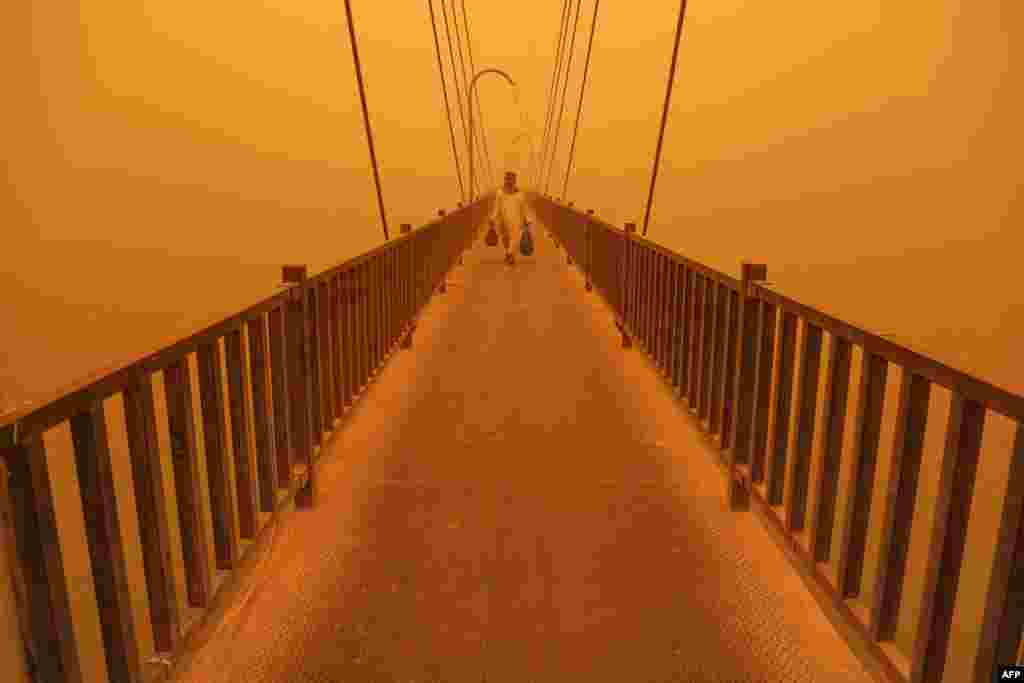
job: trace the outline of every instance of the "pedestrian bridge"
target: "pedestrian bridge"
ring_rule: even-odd
[[[102,371],[2,419],[4,596],[1,678],[12,682],[402,681],[988,681],[996,666],[1016,662],[1021,630],[1021,499],[1024,399],[778,292],[761,264],[744,263],[736,279],[553,199],[534,194],[529,201],[541,235],[535,254],[510,267],[478,237],[493,194],[393,238],[372,251],[317,274],[289,265],[275,295],[116,368]],[[975,486],[986,420],[996,414],[1016,425],[1009,473],[1000,487]],[[952,397],[943,415],[930,409],[938,391]],[[936,463],[925,455],[937,434]]]

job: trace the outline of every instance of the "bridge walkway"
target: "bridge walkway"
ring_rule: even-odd
[[[508,268],[498,250],[477,243],[449,278],[448,292],[430,301],[411,349],[388,362],[324,458],[318,505],[269,527],[237,590],[181,669],[177,680],[208,683],[443,681],[447,683],[714,681],[866,681],[869,677],[755,517],[727,511],[722,478],[700,431],[641,354],[624,352],[611,315],[549,239],[539,239],[535,256]]]

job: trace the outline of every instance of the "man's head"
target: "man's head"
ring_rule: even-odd
[[[507,171],[504,176],[504,189],[510,192],[515,191],[516,187],[516,173],[511,171]]]

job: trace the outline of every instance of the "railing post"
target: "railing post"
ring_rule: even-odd
[[[594,209],[587,209],[588,220],[585,224],[585,248],[586,258],[585,277],[586,275],[585,291],[591,292],[593,288],[592,283],[592,228],[590,219],[594,214]]]
[[[627,329],[628,305],[629,298],[628,291],[630,273],[629,269],[631,237],[636,231],[636,222],[627,222],[624,227],[623,236],[621,287],[621,302],[619,314],[620,318],[616,323],[622,336],[622,348],[632,348],[632,341],[629,330]]]
[[[11,523],[14,531],[13,552],[24,572],[25,606],[27,616],[23,622],[29,629],[28,655],[32,657],[37,680],[84,683],[86,677],[72,620],[71,597],[66,575],[64,551],[58,534],[55,501],[43,437],[39,434],[3,453],[8,467]]]
[[[754,398],[756,371],[756,351],[760,342],[757,331],[756,299],[752,298],[752,284],[767,280],[767,265],[745,261],[741,265],[741,279],[739,295],[739,315],[736,354],[737,367],[735,372],[733,397],[735,408],[731,423],[730,448],[728,453],[729,477],[728,503],[731,510],[748,510],[751,482],[748,469],[741,471],[739,466],[748,464],[750,459],[751,421]]]
[[[434,267],[440,270],[443,265],[443,251],[437,247],[443,242],[440,222],[436,229],[436,233],[434,241],[435,243],[431,256],[431,261],[434,265]],[[447,272],[442,270],[440,273],[433,273],[430,275],[440,275],[440,282],[437,288],[437,293],[442,294],[447,292],[446,280]],[[446,217],[447,213],[445,209],[439,209],[438,216],[442,218]]]
[[[4,458],[0,454],[0,621],[0,631],[7,635],[0,640],[0,660],[7,663],[3,671],[12,683],[30,683],[28,658],[37,659],[38,653],[32,653],[31,630],[26,601],[27,589],[21,563],[16,556],[17,545],[13,511],[9,489],[9,472]]]
[[[306,464],[306,484],[296,495],[296,508],[309,508],[314,505],[316,496],[312,430],[319,427],[313,424],[312,415],[312,366],[309,322],[310,318],[307,304],[308,270],[305,265],[283,266],[282,281],[290,286],[286,327],[289,344],[288,354],[289,366],[290,411],[295,461]]]
[[[412,340],[415,324],[411,318],[415,305],[415,293],[409,297],[413,300],[411,304],[407,303],[403,314],[409,317],[403,323],[403,332],[400,345],[402,349],[409,349],[412,345]],[[410,240],[408,247],[409,254],[408,259],[408,268],[403,270],[402,278],[407,278],[406,282],[402,283],[403,292],[409,283],[408,279],[415,278],[415,256],[413,250],[414,242]],[[403,235],[411,233],[412,227],[408,222],[400,225],[400,234]]]

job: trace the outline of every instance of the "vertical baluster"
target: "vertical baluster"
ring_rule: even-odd
[[[387,341],[387,302],[388,298],[386,268],[386,258],[387,252],[381,252],[375,260],[377,262],[378,302],[379,325],[378,326],[378,358],[377,363],[378,367],[382,364],[386,356],[388,350]]]
[[[1011,463],[1007,479],[1003,506],[995,541],[995,557],[986,599],[985,608],[980,627],[980,648],[975,661],[974,674],[977,681],[992,676],[996,666],[1020,661],[1019,655],[1024,629],[1024,524],[1021,519],[1024,515],[1024,423],[1018,421],[1011,455]]]
[[[231,477],[228,438],[224,420],[224,395],[219,346],[217,339],[201,345],[198,354],[199,365],[201,408],[204,429],[205,445],[215,546],[218,569],[230,569],[235,567],[240,557],[235,506],[229,483]]]
[[[663,379],[671,376],[669,363],[670,347],[670,340],[672,333],[672,327],[674,292],[672,285],[673,280],[674,262],[667,256],[663,256],[663,263],[661,276],[662,288],[662,294],[659,313],[658,342],[658,367]]]
[[[641,292],[643,317],[642,322],[644,349],[650,357],[653,353],[653,344],[652,331],[653,313],[656,303],[655,252],[646,244],[643,248],[644,262],[644,284]]]
[[[784,491],[786,459],[793,388],[793,368],[795,356],[796,325],[797,320],[795,315],[787,311],[782,311],[779,338],[778,358],[775,367],[775,376],[772,383],[775,388],[766,466],[767,496],[770,505],[782,505]]]
[[[657,284],[658,291],[657,302],[657,311],[654,315],[655,322],[654,351],[654,365],[660,372],[665,373],[665,331],[669,329],[669,296],[670,292],[669,285],[669,258],[663,254],[658,253]]]
[[[737,364],[733,378],[734,419],[727,420],[728,426],[723,427],[723,435],[729,433],[730,462],[733,472],[738,465],[745,465],[750,463],[752,427],[751,421],[755,404],[757,352],[761,342],[758,332],[758,319],[759,303],[752,291],[753,283],[765,280],[767,271],[765,265],[742,261],[740,286],[735,303],[736,317],[735,356]],[[745,506],[745,492],[736,491],[734,503]]]
[[[168,489],[161,468],[152,382],[148,373],[140,373],[124,393],[125,415],[137,515],[139,524],[150,614],[156,651],[172,652],[177,644],[181,623],[179,609],[180,599],[172,570],[172,541],[169,521],[166,514]]]
[[[800,531],[804,529],[809,481],[811,450],[813,443],[819,379],[820,361],[822,346],[822,329],[805,320],[797,375],[795,411],[789,449],[787,479],[789,484],[785,504],[787,528],[792,531]]]
[[[316,395],[313,391],[312,379],[313,373],[309,298],[308,271],[307,266],[286,266],[284,281],[291,285],[286,306],[287,356],[288,361],[290,432],[295,462],[304,465],[308,482],[296,493],[296,507],[309,509],[315,502],[316,485],[313,457],[313,434],[317,424],[314,420],[313,406]]]
[[[626,286],[627,302],[626,306],[629,317],[629,329],[631,337],[631,341],[637,337],[637,333],[636,316],[638,311],[637,304],[638,277],[639,271],[637,256],[637,249],[635,240],[631,239],[627,244],[627,275]]]
[[[414,291],[413,287],[414,277],[414,262],[412,256],[412,249],[415,237],[407,237],[402,245],[399,271],[400,289],[402,293],[401,316],[401,326],[400,331],[402,348],[410,348],[412,340],[412,334],[414,310]],[[408,235],[412,228],[411,224],[402,224],[400,229],[402,235]]]
[[[711,278],[705,278],[706,289],[704,300],[704,338],[702,343],[701,376],[700,392],[698,398],[698,418],[702,421],[708,419],[710,413],[711,389],[714,384],[713,378],[716,340],[719,324],[719,283]]]
[[[258,487],[260,509],[264,512],[273,512],[276,508],[277,499],[276,494],[279,477],[275,455],[275,432],[273,418],[273,403],[271,398],[270,361],[268,356],[267,319],[261,314],[247,321],[253,413],[255,453],[257,461]]]
[[[352,270],[348,269],[341,273],[338,285],[341,298],[341,348],[342,386],[344,390],[344,404],[347,409],[355,401],[355,294],[352,276]]]
[[[676,342],[676,333],[678,321],[678,308],[677,304],[680,290],[678,280],[679,264],[673,260],[669,260],[666,269],[666,284],[667,294],[665,298],[664,324],[662,339],[662,372],[664,377],[668,379],[670,384],[674,386],[674,375],[675,361],[678,350]]]
[[[10,492],[12,482],[5,458],[17,456],[14,447],[0,448],[0,552],[5,560],[0,567],[0,630],[7,637],[0,639],[0,661],[5,662],[5,672],[9,683],[30,683],[30,672],[38,668],[33,664],[41,655],[32,640],[31,606],[28,601],[29,592],[21,559],[18,555],[18,542],[15,511],[13,505],[15,499]]]
[[[272,387],[274,433],[274,446],[277,476],[277,487],[288,489],[291,485],[293,473],[292,467],[294,443],[292,439],[289,415],[289,402],[291,394],[288,378],[290,364],[287,355],[288,342],[285,304],[272,309],[268,316],[271,379]]]
[[[366,365],[365,310],[364,302],[365,290],[363,279],[364,268],[362,263],[355,266],[352,275],[353,279],[354,331],[353,347],[355,366],[354,385],[354,395],[359,396],[362,392],[366,377],[365,372]]]
[[[677,348],[673,370],[673,384],[677,387],[678,395],[683,396],[687,394],[690,345],[690,330],[692,323],[691,313],[692,285],[691,270],[681,262],[678,266],[678,281],[676,287],[678,294],[676,302],[676,335],[673,344]]]
[[[864,558],[876,470],[888,366],[885,360],[864,348],[862,356],[862,365],[851,454],[853,458],[852,469],[851,490],[845,501],[845,511],[836,566],[840,593],[845,598],[858,597],[861,593]]]
[[[657,290],[656,292],[655,254],[649,246],[644,245],[643,250],[644,277],[641,295],[642,303],[642,317],[641,321],[642,339],[642,348],[649,357],[653,357],[653,343],[651,331],[652,323],[652,312],[656,306]]]
[[[887,497],[883,500],[881,544],[879,550],[879,566],[871,608],[869,626],[872,636],[879,641],[891,640],[894,636],[902,595],[910,528],[917,491],[931,383],[909,371],[904,371],[901,384]]]
[[[251,449],[251,419],[247,397],[250,380],[249,369],[245,359],[243,344],[243,328],[241,322],[238,327],[230,332],[226,339],[228,378],[228,392],[234,461],[235,486],[238,504],[239,530],[241,538],[248,539],[254,538],[259,526],[256,481],[256,476]]]
[[[722,383],[725,370],[725,358],[729,340],[728,336],[729,308],[729,298],[730,290],[727,284],[723,282],[719,282],[716,288],[714,337],[712,347],[712,369],[710,377],[707,423],[709,433],[713,435],[718,433],[720,428],[720,416],[723,397],[722,392]]]
[[[632,337],[636,335],[635,313],[636,274],[635,255],[635,241],[633,237],[636,231],[636,223],[628,222],[624,225],[622,248],[620,256],[622,274],[619,299],[620,303],[620,314],[622,323],[623,347],[629,349],[632,345]]]
[[[392,291],[391,274],[391,268],[390,264],[392,252],[392,248],[388,248],[381,254],[382,282],[382,307],[383,311],[382,320],[382,336],[383,342],[382,346],[383,350],[382,356],[385,360],[391,353],[391,295]]]
[[[344,384],[345,380],[345,373],[343,361],[343,351],[345,343],[343,315],[344,315],[342,274],[333,275],[330,281],[330,294],[328,298],[330,302],[329,321],[332,339],[331,350],[332,354],[331,358],[333,397],[336,412],[336,416],[340,418],[345,412],[346,401]]]
[[[768,442],[769,418],[771,410],[771,389],[772,385],[776,322],[775,306],[765,301],[760,301],[757,307],[757,325],[754,399],[750,421],[750,443],[751,479],[755,484],[765,481],[766,454],[770,449]]]
[[[210,551],[205,530],[208,526],[199,473],[199,453],[194,420],[193,391],[187,358],[182,358],[166,368],[164,372],[167,418],[171,444],[179,526],[186,576],[189,604],[196,607],[207,607],[212,597],[212,577],[210,571]]]
[[[331,284],[331,279],[321,279],[317,286],[317,294],[318,312],[317,316],[320,371],[319,375],[323,397],[323,428],[325,432],[333,431],[335,419],[340,416],[340,411],[335,403],[334,372],[334,349],[336,342],[335,336],[336,332],[332,313],[334,300]]]
[[[382,327],[381,310],[382,293],[380,276],[381,272],[381,258],[379,253],[369,260],[369,270],[371,293],[371,338],[372,342],[371,375],[375,376],[379,370],[382,351],[382,344],[381,331]]]
[[[309,402],[311,414],[311,427],[310,431],[311,441],[313,449],[321,445],[326,427],[326,418],[324,414],[323,397],[321,386],[321,346],[319,314],[319,293],[318,284],[314,282],[307,287],[305,293],[306,307],[304,313],[308,354],[307,359],[307,382],[309,386]]]
[[[725,450],[731,447],[731,432],[734,403],[734,398],[737,356],[737,345],[740,301],[739,294],[730,288],[726,288],[724,292],[728,310],[724,329],[723,364],[721,380],[719,386],[720,400],[717,412],[718,417],[716,421],[720,438],[720,447]]]
[[[693,280],[692,312],[690,318],[692,322],[690,367],[689,376],[689,385],[687,393],[688,408],[696,415],[699,407],[701,380],[701,361],[704,355],[705,321],[705,312],[706,308],[704,302],[707,290],[707,281],[705,277],[695,271],[691,271]]]
[[[848,388],[850,383],[851,355],[852,349],[849,341],[837,335],[832,335],[829,354],[821,429],[823,430],[818,461],[818,470],[815,477],[816,489],[810,522],[809,535],[812,556],[816,562],[824,562],[829,559],[832,541],[844,430],[846,421]]]
[[[136,635],[137,627],[131,605],[131,587],[128,580],[127,563],[117,505],[111,451],[109,446],[102,400],[96,400],[86,411],[71,417],[72,439],[92,571],[103,638],[108,675],[112,681],[139,682],[143,681],[141,653]]]
[[[594,214],[594,209],[587,209],[587,218],[583,228],[584,252],[586,261],[587,277],[587,284],[583,286],[585,291],[590,292],[594,291],[594,225],[591,219]]]
[[[910,680],[914,683],[941,682],[946,659],[955,602],[959,581],[981,446],[985,412],[981,405],[954,392],[946,433],[946,441],[938,482],[938,493],[934,500],[935,516],[930,535],[924,585],[920,604],[918,628],[913,645]]]
[[[31,649],[38,679],[44,682],[85,683],[78,647],[73,626],[69,588],[67,584],[63,551],[58,533],[54,495],[51,485],[46,451],[42,435],[33,435],[4,454],[10,477],[9,491],[16,542],[16,555],[25,574],[27,620],[30,628]]]
[[[399,338],[401,329],[402,293],[402,283],[400,267],[405,243],[394,246],[389,252],[389,288],[388,286],[390,328],[389,333],[389,348],[393,354]]]
[[[361,359],[362,363],[361,372],[361,391],[368,385],[373,373],[373,338],[372,299],[373,295],[371,280],[370,265],[368,261],[364,261],[360,267],[360,319]]]

